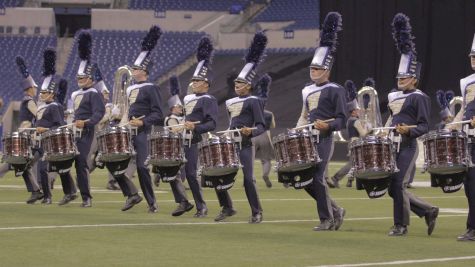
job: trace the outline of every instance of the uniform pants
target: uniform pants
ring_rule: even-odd
[[[90,191],[90,181],[88,161],[88,157],[91,147],[92,142],[94,138],[94,128],[84,128],[80,136],[76,138],[76,144],[79,154],[75,158],[75,163],[77,184],[79,188],[81,195],[82,199],[85,200],[92,198]]]
[[[186,177],[196,205],[197,210],[207,209],[207,207],[203,197],[202,189],[199,182],[197,178],[198,156],[198,148],[197,144],[192,144],[190,146],[185,145],[184,149],[186,161],[185,165],[185,169]]]

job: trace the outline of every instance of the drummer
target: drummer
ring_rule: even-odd
[[[245,190],[251,209],[251,215],[249,219],[249,223],[259,223],[263,220],[262,209],[257,192],[256,186],[253,180],[253,151],[251,138],[261,135],[265,130],[265,123],[263,115],[263,108],[258,97],[251,96],[252,85],[256,75],[256,68],[262,60],[267,43],[267,36],[262,32],[256,33],[246,56],[246,64],[234,82],[235,86],[235,91],[238,96],[226,101],[226,105],[230,120],[230,129],[239,129],[242,140],[238,151],[243,173]],[[233,216],[236,212],[233,208],[232,200],[228,191],[215,189],[222,211],[215,217],[215,221],[221,221],[230,216]]]
[[[456,117],[455,121],[459,121],[463,115],[463,120],[467,120],[471,119],[470,129],[465,128],[466,133],[472,139],[474,135],[475,121],[475,74],[472,74],[460,80],[461,91],[464,105]],[[457,240],[462,241],[475,241],[475,167],[470,167],[466,178],[464,181],[465,194],[468,201],[468,214],[466,226],[466,232],[458,237]],[[469,55],[471,64],[471,68],[475,71],[475,34]],[[471,142],[470,147],[472,163],[475,163],[475,143]]]
[[[212,81],[211,62],[214,48],[209,36],[204,36],[200,41],[197,48],[197,56],[198,64],[192,77],[191,82],[192,94],[188,94],[184,99],[185,115],[184,127],[187,131],[192,133],[191,141],[185,140],[184,148],[186,160],[185,167],[186,178],[189,186],[192,192],[196,207],[196,212],[193,217],[198,218],[202,218],[206,217],[208,213],[208,209],[204,200],[202,190],[197,177],[198,149],[198,143],[202,141],[202,135],[215,130],[217,123],[218,107],[217,100],[208,93]]]
[[[87,161],[94,135],[94,130],[95,126],[101,119],[104,115],[105,111],[105,107],[97,89],[93,88],[93,66],[90,60],[92,42],[90,32],[84,30],[80,32],[78,39],[78,48],[79,56],[81,60],[78,71],[76,76],[79,89],[72,93],[71,98],[74,110],[74,125],[78,131],[76,138],[76,143],[79,153],[75,158],[75,166],[77,177],[77,182],[81,193],[82,201],[81,207],[92,207],[92,197],[90,192],[89,175],[89,169]]]
[[[338,131],[344,128],[347,119],[345,89],[340,85],[329,81],[331,69],[334,62],[334,55],[336,51],[336,44],[337,34],[341,29],[342,24],[341,15],[336,12],[330,12],[326,16],[321,34],[320,45],[316,50],[310,66],[310,77],[313,83],[307,86],[302,90],[303,102],[302,111],[296,126],[305,125],[312,122],[314,126],[319,132],[317,149],[322,161],[317,163],[312,173],[307,173],[302,175],[309,175],[313,177],[312,183],[305,187],[306,192],[317,201],[317,209],[320,220],[320,224],[312,229],[315,231],[325,231],[338,230],[344,221],[345,210],[337,205],[335,201],[330,198],[328,188],[324,178],[325,168],[329,162],[333,141],[333,131]],[[324,121],[329,119],[335,119],[329,122]]]
[[[178,205],[176,209],[172,212],[172,216],[179,216],[193,209],[194,205],[189,202],[183,182],[185,178],[185,173],[184,164],[179,164],[181,165],[170,167],[162,167],[154,166],[154,169],[157,174],[156,175],[155,181],[159,181],[160,177],[166,182],[170,184],[175,201]],[[183,105],[179,97],[180,89],[178,77],[174,75],[169,79],[169,87],[171,96],[168,100],[168,104],[171,114],[165,118],[165,126],[170,126],[182,124],[184,122]],[[167,129],[176,132],[183,128],[178,126]]]
[[[23,78],[20,84],[24,92],[24,97],[21,103],[19,114],[20,124],[19,128],[31,128],[33,122],[36,118],[37,104],[34,99],[37,93],[37,85],[30,74],[24,59],[17,55],[16,61],[19,71]],[[29,163],[30,167],[23,165],[13,165],[15,172],[15,176],[22,175],[27,189],[31,194],[30,198],[25,203],[32,204],[39,200],[43,199],[44,195],[41,191],[36,170],[37,170],[35,162],[39,159],[35,158]]]
[[[430,115],[430,100],[428,96],[418,89],[416,87],[419,81],[421,68],[421,63],[417,62],[416,56],[415,45],[412,41],[413,37],[407,38],[397,38],[403,35],[412,34],[406,30],[410,29],[409,18],[405,15],[399,12],[394,18],[392,26],[393,28],[393,34],[398,50],[401,54],[401,58],[398,70],[397,81],[399,91],[393,92],[388,95],[389,108],[391,115],[386,124],[388,126],[395,126],[396,134],[401,136],[399,147],[396,157],[396,164],[400,171],[392,175],[389,186],[389,195],[393,198],[394,224],[388,235],[391,236],[402,236],[407,234],[407,228],[409,224],[409,215],[410,209],[420,217],[424,217],[428,227],[427,234],[431,235],[435,225],[439,210],[438,208],[415,196],[407,190],[405,185],[409,176],[407,174],[416,159],[415,155],[418,137],[428,132],[428,122]],[[414,125],[413,129],[408,125]]]
[[[45,57],[44,68],[44,74],[45,78],[42,84],[40,92],[40,100],[44,103],[38,108],[37,119],[35,124],[37,133],[42,134],[50,130],[56,129],[58,127],[66,124],[64,120],[63,103],[67,93],[67,81],[63,79],[59,81],[55,76],[54,61],[56,56],[54,50],[47,49],[44,53]],[[77,198],[76,194],[77,190],[70,173],[70,169],[72,165],[72,160],[68,160],[63,162],[54,163],[50,162],[48,169],[46,160],[40,160],[38,163],[38,172],[41,177],[42,186],[45,196],[43,204],[52,204],[52,196],[48,180],[48,171],[58,172],[60,176],[64,194],[63,199],[57,204],[64,205]],[[43,156],[44,150],[40,148],[40,154]],[[56,96],[56,102],[54,101]]]

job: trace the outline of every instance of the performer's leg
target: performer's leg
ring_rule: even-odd
[[[241,163],[243,166],[242,171],[243,169],[244,183],[245,190],[251,209],[253,215],[262,213],[262,209],[257,192],[255,184],[253,181],[253,162],[252,151],[253,151],[252,147],[243,147],[240,151],[239,155]]]
[[[197,144],[193,144],[189,147],[185,145],[185,156],[187,160],[185,164],[186,179],[187,179],[189,185],[198,211],[202,210],[207,209],[206,203],[203,198],[202,190],[197,178],[198,150]]]
[[[133,137],[135,150],[137,154],[136,155],[137,173],[138,173],[140,185],[145,198],[150,208],[157,204],[156,203],[156,199],[153,190],[151,178],[149,171],[146,165],[145,167],[145,162],[147,158],[148,152],[147,135],[146,131],[141,131],[137,135]]]
[[[81,137],[76,139],[76,145],[78,149],[80,154],[75,157],[75,165],[77,177],[76,176],[78,186],[80,191],[83,202],[89,201],[89,205],[84,206],[90,206],[90,200],[92,197],[90,193],[89,174],[89,168],[87,163],[88,159],[87,157],[89,154],[92,141],[93,141],[94,135],[93,129],[84,129],[82,132]]]

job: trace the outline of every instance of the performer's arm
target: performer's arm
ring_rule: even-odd
[[[204,117],[203,121],[196,125],[195,126],[194,130],[195,134],[201,134],[215,130],[217,123],[217,116],[218,110],[217,101],[213,99],[207,99],[207,97],[203,106],[203,113]]]
[[[355,121],[354,126],[358,132],[360,137],[365,137],[370,131],[364,123],[362,123],[362,121],[358,119],[358,120]]]
[[[105,107],[103,102],[101,98],[98,93],[90,93],[90,99],[92,107],[92,115],[89,119],[89,120],[84,123],[85,126],[94,126],[101,120],[104,115],[105,111]]]
[[[161,100],[158,87],[157,86],[153,86],[153,88],[150,88],[148,96],[150,97],[151,111],[143,120],[143,125],[144,127],[148,127],[154,125],[163,125],[164,121],[163,118],[163,114],[160,106]]]
[[[265,130],[265,123],[264,119],[262,105],[258,102],[260,101],[253,101],[251,102],[252,106],[254,125],[257,129],[252,130],[250,137],[254,137],[258,136],[264,132]]]
[[[430,102],[428,98],[424,97],[416,97],[414,103],[416,105],[417,113],[417,127],[409,130],[409,136],[415,138],[416,138],[428,132],[429,128],[428,124],[429,124],[428,120],[430,115]]]
[[[347,113],[346,108],[346,100],[345,91],[343,88],[339,88],[339,90],[332,90],[333,95],[332,99],[335,106],[335,120],[332,121],[328,123],[330,131],[338,131],[346,128]]]

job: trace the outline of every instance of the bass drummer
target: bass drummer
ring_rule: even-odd
[[[428,227],[427,234],[431,235],[435,225],[439,209],[414,195],[407,190],[405,185],[409,176],[408,174],[416,160],[415,154],[417,145],[417,137],[427,133],[430,114],[430,101],[429,97],[416,87],[420,79],[421,63],[417,62],[416,56],[415,45],[410,31],[411,27],[409,23],[409,19],[406,15],[399,13],[394,17],[392,25],[393,29],[393,36],[398,50],[401,54],[401,58],[396,78],[399,91],[393,92],[388,95],[388,104],[391,114],[386,125],[395,127],[396,135],[400,136],[400,140],[398,145],[399,149],[396,155],[396,164],[400,171],[395,173],[391,177],[389,185],[389,194],[393,201],[394,225],[388,234],[390,236],[406,236],[410,218],[409,214],[411,210],[416,213],[419,217],[424,217]],[[401,35],[407,37],[402,39]]]

